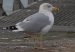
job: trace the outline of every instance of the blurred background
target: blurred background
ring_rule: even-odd
[[[0,0],[0,51],[3,52],[75,52],[75,0]],[[22,32],[16,33],[14,33],[8,30],[3,30],[2,28],[14,25],[18,22],[22,21],[24,19],[32,14],[36,13],[38,11],[40,4],[45,3],[47,3],[45,2],[50,3],[54,6],[58,7],[60,9],[59,12],[55,13],[53,13],[55,17],[55,21],[53,26],[49,33],[46,35],[44,35],[44,43],[45,47],[50,48],[47,50],[42,51],[40,50],[33,50],[32,48],[35,43],[31,38],[25,38],[26,35]]]
[[[75,17],[74,13],[75,14],[75,10],[74,10],[75,9],[75,1],[74,0],[0,0],[0,16],[2,17],[2,16],[10,16],[12,14],[13,15],[14,13],[19,13],[19,14],[14,15],[15,18],[17,19],[17,17],[16,16],[19,16],[19,14],[22,14],[20,16],[23,16],[23,14],[25,14],[25,13],[19,13],[20,12],[20,8],[22,10],[23,9],[25,10],[26,9],[26,11],[23,11],[23,12],[26,12],[28,10],[30,11],[27,16],[29,16],[29,14],[31,15],[30,12],[32,12],[32,14],[38,11],[39,8],[39,6],[41,3],[48,2],[48,3],[51,3],[53,6],[59,7],[60,9],[58,13],[54,13],[55,16],[55,25],[58,25],[58,26],[75,26],[75,23],[74,22],[75,22],[75,20],[74,20],[75,18],[74,17]],[[7,18],[14,18],[12,16]],[[20,17],[18,17],[19,19]],[[17,12],[17,11],[19,11]],[[74,29],[74,27],[73,28]],[[31,11],[30,10],[31,10]],[[6,17],[5,17],[6,18]],[[22,17],[21,18],[22,18]],[[15,20],[15,19],[14,19]],[[13,20],[12,20],[13,21]],[[59,30],[59,29],[58,30]],[[66,30],[66,29],[65,30]]]

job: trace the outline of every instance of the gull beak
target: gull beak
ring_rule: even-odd
[[[53,7],[52,11],[57,13],[58,11],[59,13],[59,8],[57,7]]]

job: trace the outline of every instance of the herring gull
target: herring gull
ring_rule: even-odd
[[[54,23],[54,16],[52,12],[53,11],[55,11],[59,9],[55,7],[48,3],[44,3],[40,5],[39,10],[38,12],[32,15],[31,15],[23,20],[24,21],[18,22],[15,26],[11,26],[12,31],[15,32],[20,32],[21,31],[27,32],[31,33],[29,32],[34,33],[47,34],[52,27]],[[42,44],[43,43],[40,43],[40,47],[43,47]]]

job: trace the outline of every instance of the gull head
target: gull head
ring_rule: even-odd
[[[42,4],[41,4],[39,8],[39,12],[48,11],[50,12],[55,11],[59,11],[59,8],[55,7],[48,3],[44,3]]]

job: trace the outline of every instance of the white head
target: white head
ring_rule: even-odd
[[[57,8],[52,6],[52,5],[48,3],[44,3],[42,4],[41,4],[39,8],[39,12],[42,11],[49,11],[50,12],[54,10],[55,11],[56,10],[60,10]]]

